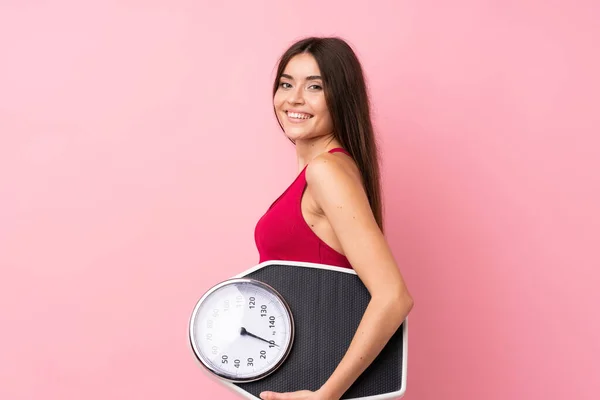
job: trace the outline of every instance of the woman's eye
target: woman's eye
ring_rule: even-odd
[[[309,86],[309,89],[316,90],[320,90],[323,88],[319,85],[315,85],[317,84]]]
[[[287,88],[286,89],[291,87],[291,85],[289,83],[285,82],[281,82],[279,86],[283,88]]]

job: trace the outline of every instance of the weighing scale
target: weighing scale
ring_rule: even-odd
[[[257,400],[261,391],[290,392],[301,390],[318,390],[330,376],[346,352],[354,335],[370,299],[370,294],[354,270],[329,265],[288,261],[267,261],[213,286],[196,303],[189,322],[189,340],[195,358],[209,375],[247,399]],[[399,399],[406,391],[407,349],[407,318],[374,361],[345,393],[341,399],[370,400]]]

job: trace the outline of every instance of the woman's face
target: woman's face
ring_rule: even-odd
[[[326,103],[322,80],[317,62],[312,55],[304,53],[295,56],[288,62],[279,81],[279,85],[273,100],[277,117],[287,137],[294,141],[310,139],[333,134],[333,124]]]

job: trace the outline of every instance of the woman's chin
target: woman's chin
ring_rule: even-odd
[[[293,141],[301,140],[306,138],[307,137],[307,133],[305,131],[296,129],[286,129],[284,132],[287,138]]]

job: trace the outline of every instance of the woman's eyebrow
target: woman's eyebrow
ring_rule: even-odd
[[[318,75],[311,75],[306,77],[306,80],[322,80],[322,77]],[[284,73],[284,74],[281,75],[282,78],[291,79],[289,80],[294,80],[294,78],[290,75]]]

